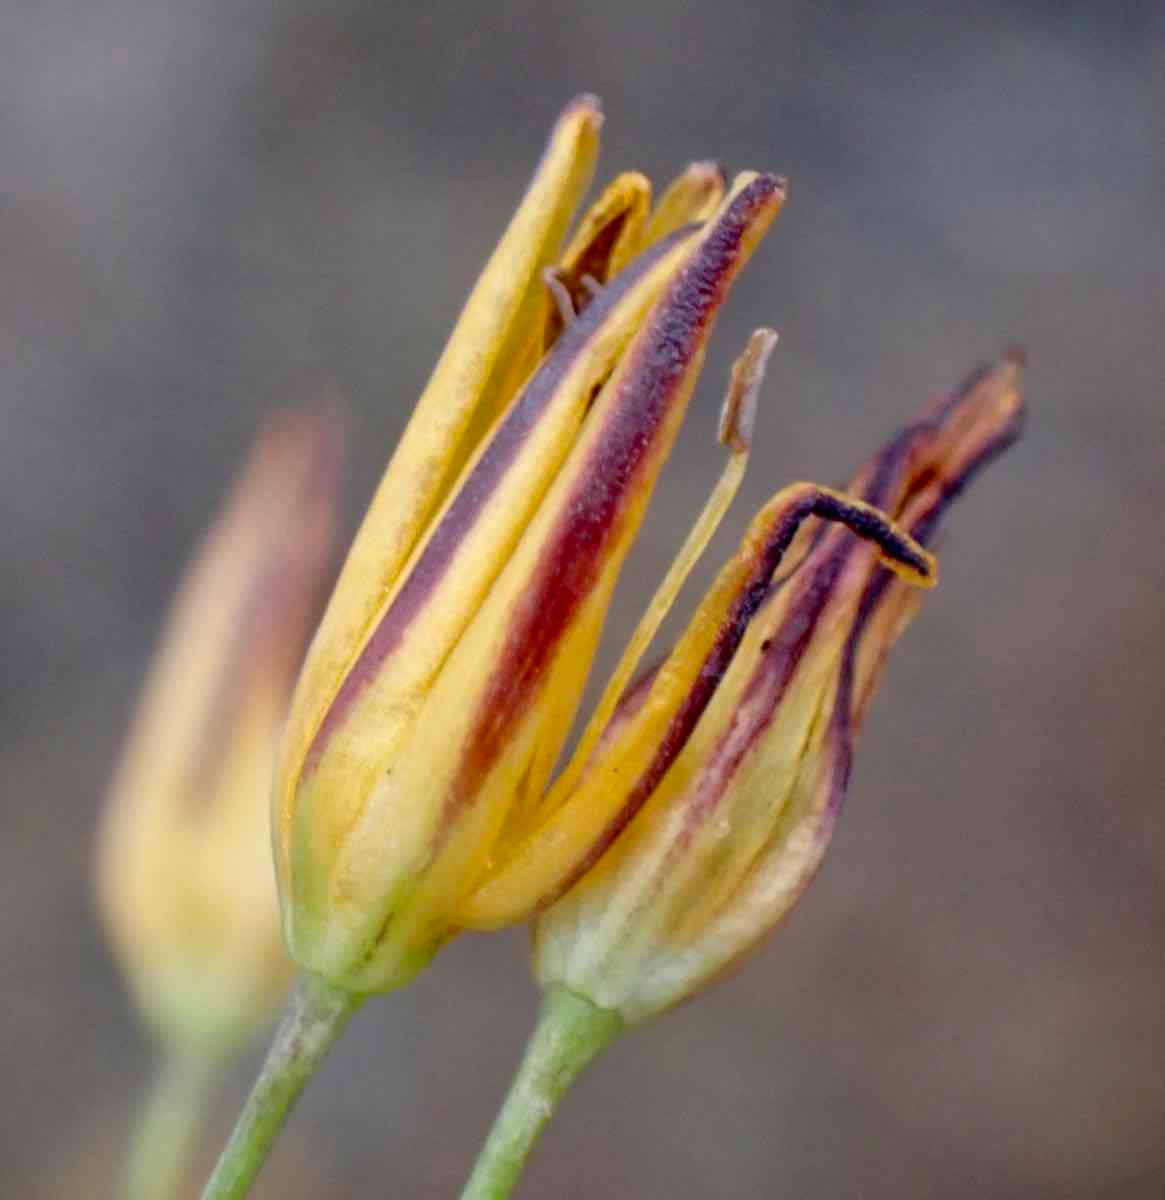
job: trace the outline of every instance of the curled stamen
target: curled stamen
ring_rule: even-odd
[[[464,903],[460,916],[467,927],[492,928],[554,902],[594,866],[653,795],[689,739],[716,692],[768,590],[769,582],[799,529],[812,517],[843,524],[879,549],[884,564],[920,586],[932,586],[938,573],[934,558],[886,516],[868,504],[816,484],[800,482],[780,491],[757,516],[739,552],[721,573],[658,673],[640,710],[627,720],[599,761],[582,770],[590,753],[595,717],[570,765],[553,787],[538,825],[511,846],[489,881]]]
[[[929,588],[937,584],[937,560],[908,534],[899,529],[887,515],[874,506],[819,485],[806,483],[791,485],[796,489],[804,489],[804,497],[790,515],[794,525],[789,534],[789,541],[803,521],[811,516],[845,525],[852,532],[875,545],[880,551],[883,565],[914,584]]]

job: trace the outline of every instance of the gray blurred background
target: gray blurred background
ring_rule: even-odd
[[[713,426],[728,361],[755,323],[781,328],[746,491],[712,558],[722,558],[759,500],[791,478],[837,479],[917,404],[1014,338],[1029,347],[1030,434],[956,509],[945,544],[943,585],[899,650],[864,737],[848,809],[824,871],[793,918],[748,969],[602,1059],[571,1095],[533,1162],[523,1194],[550,1197],[1160,1197],[1165,1191],[1165,749],[1161,733],[1165,482],[1165,8],[1157,4],[847,5],[796,0],[719,4],[510,2],[411,6],[366,0],[7,0],[0,11],[0,494],[3,836],[0,840],[0,1193],[7,1197],[104,1196],[151,1060],[89,911],[89,845],[101,794],[175,577],[265,411],[336,391],[351,412],[350,520],[357,519],[470,283],[519,195],[558,106],[579,89],[598,92],[607,110],[602,175],[635,165],[661,178],[696,156],[788,174],[791,201],[721,321],[705,381],[620,596],[603,662],[624,635],[719,468]],[[456,942],[411,989],[365,1008],[304,1102],[256,1196],[453,1196],[464,1177],[536,1011],[523,934]],[[214,1141],[224,1135],[255,1061],[232,1076],[215,1116]]]

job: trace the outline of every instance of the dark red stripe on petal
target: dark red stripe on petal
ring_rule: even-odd
[[[897,512],[926,486],[934,486],[934,499],[920,512],[913,515],[908,532],[923,546],[932,537],[942,515],[977,473],[1015,441],[1023,427],[1023,410],[1019,407],[952,475],[942,475],[941,451],[952,449],[934,444],[961,404],[974,402],[973,390],[987,372],[974,374],[951,401],[944,402],[931,416],[901,430],[873,460],[864,496],[869,504],[885,503]],[[812,555],[788,584],[799,588],[778,634],[766,648],[766,655],[753,680],[741,707],[755,715],[745,737],[732,730],[704,773],[707,782],[690,803],[692,829],[712,812],[747,753],[769,727],[841,573],[855,545],[847,541],[814,566]],[[896,576],[888,569],[875,563],[857,606],[842,661],[838,707],[844,715],[846,740],[851,739],[852,679],[858,646],[880,600]]]
[[[869,514],[844,503],[837,496],[806,488],[802,496],[781,514],[758,555],[748,584],[742,589],[694,683],[666,730],[655,755],[621,807],[573,870],[538,906],[544,908],[562,895],[596,863],[646,803],[687,742],[730,665],[750,623],[769,598],[769,582],[805,519],[816,517],[841,522],[861,536],[883,545],[900,543],[896,535],[884,525],[873,531]],[[778,636],[762,646],[763,658],[743,706],[766,714],[751,736],[740,744],[739,753],[728,751],[720,778],[728,779],[745,752],[768,723],[807,648],[839,574],[856,544],[848,540],[797,583],[799,593]],[[697,821],[707,815],[696,803]]]
[[[746,233],[780,188],[778,180],[763,175],[744,188],[704,237],[691,258],[653,310],[618,381],[620,391],[605,415],[605,424],[591,446],[573,496],[563,505],[561,517],[548,539],[528,589],[511,622],[503,659],[480,705],[480,716],[467,744],[468,751],[450,801],[450,816],[469,799],[535,698],[561,639],[596,584],[618,533],[627,495],[641,485],[655,446],[694,357],[705,338],[741,260]]]
[[[355,700],[375,678],[385,660],[400,645],[414,619],[445,576],[483,507],[488,503],[553,400],[563,380],[625,296],[689,231],[680,231],[640,256],[611,282],[547,354],[440,519],[429,542],[347,674],[310,747],[303,770],[310,771],[318,761],[333,730],[342,722]]]
[[[941,487],[952,459],[980,439],[996,444],[992,455],[1000,453],[1021,434],[1026,414],[1019,399],[1011,410],[991,411],[992,395],[981,391],[1001,369],[1024,364],[1024,351],[1014,347],[1007,351],[1000,364],[985,364],[973,370],[952,394],[929,408],[887,442],[850,485],[850,490],[859,493],[870,503],[897,517],[914,497],[937,482]]]
[[[819,849],[798,883],[790,903],[790,908],[816,875],[840,815],[848,790],[856,733],[862,714],[856,711],[854,691],[857,656],[875,614],[890,585],[905,586],[885,567],[876,567],[862,597],[846,645],[841,666],[837,698],[825,747],[827,777],[823,785],[827,793],[804,819],[816,822],[814,839]],[[907,531],[922,545],[928,545],[948,507],[977,475],[1017,440],[1025,424],[1025,408],[1020,404],[955,472],[937,482],[931,501],[912,517]],[[886,448],[886,460],[899,458],[901,443],[917,433],[919,426],[929,424],[932,435],[966,403],[974,403],[974,390],[992,369],[988,367],[976,370],[952,396],[935,409],[931,420],[908,428]],[[1020,362],[1019,350],[1008,354]],[[912,495],[920,490],[917,485],[911,488]]]

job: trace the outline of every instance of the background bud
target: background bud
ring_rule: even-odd
[[[327,583],[335,520],[338,459],[335,430],[319,416],[284,414],[261,433],[246,465],[179,587],[110,790],[99,839],[96,887],[105,928],[146,1019],[162,1038],[206,1052],[226,1053],[266,1020],[283,998],[291,973],[282,940],[270,848],[269,811],[274,752],[295,677]]]

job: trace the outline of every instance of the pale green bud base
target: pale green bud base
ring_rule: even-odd
[[[365,997],[339,990],[316,976],[302,976],[277,1030],[270,1051],[228,1143],[203,1193],[203,1200],[237,1200],[245,1196],[269,1154],[298,1097]]]
[[[528,1044],[521,1065],[462,1196],[462,1200],[503,1200],[510,1196],[519,1179],[528,1156],[571,1084],[588,1064],[626,1028],[618,1015],[556,984],[546,991],[538,1024]]]
[[[157,1076],[141,1109],[128,1151],[121,1194],[125,1200],[169,1200],[178,1193],[189,1166],[219,1065],[213,1057],[169,1049],[164,1053]]]

